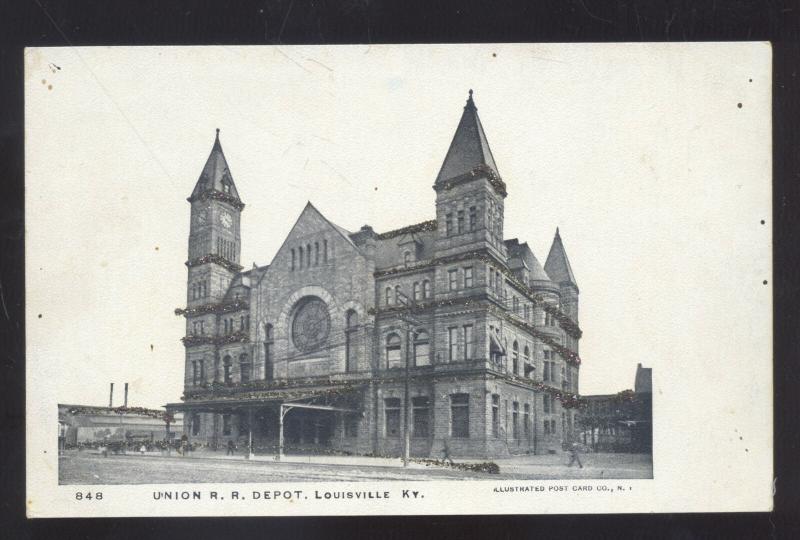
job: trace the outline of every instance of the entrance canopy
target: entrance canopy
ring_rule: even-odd
[[[256,407],[264,405],[279,405],[293,403],[305,403],[319,399],[329,400],[333,398],[351,396],[355,391],[361,389],[364,385],[359,386],[348,386],[344,389],[340,386],[333,386],[302,388],[289,388],[248,393],[243,392],[241,396],[236,395],[215,397],[204,400],[195,400],[177,403],[171,403],[164,406],[168,411],[214,412],[221,412],[233,409],[237,409]]]

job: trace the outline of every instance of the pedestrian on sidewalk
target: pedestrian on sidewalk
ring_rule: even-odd
[[[234,455],[235,453],[235,445],[232,439],[229,439],[227,443],[227,448],[226,455]]]
[[[443,461],[444,461],[448,462],[450,466],[453,466],[454,464],[450,456],[450,452],[449,447],[447,443],[447,440],[444,440],[443,453]]]
[[[576,460],[578,465],[582,470],[583,466],[579,457],[579,450],[580,450],[578,442],[573,442],[569,445],[568,450],[570,454],[570,461],[568,465],[570,468]]]

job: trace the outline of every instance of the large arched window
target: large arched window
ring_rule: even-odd
[[[416,366],[425,366],[430,365],[430,342],[428,332],[421,330],[415,333],[414,342],[414,358]]]
[[[356,311],[351,309],[347,311],[345,318],[345,370],[349,372],[355,370],[357,366],[356,341],[356,333],[358,329],[358,315]]]
[[[423,283],[423,298],[427,298],[426,299],[431,297],[431,285],[429,280],[424,280]]]
[[[267,323],[265,326],[264,349],[265,353],[265,361],[264,365],[265,371],[265,380],[272,380],[274,377],[274,332],[272,324]]]
[[[400,285],[396,285],[394,291],[394,301],[396,305],[400,305],[401,303],[401,289]]]
[[[251,365],[248,354],[241,354],[239,358],[240,376],[240,381],[243,383],[249,382],[251,378]]]
[[[230,356],[226,355],[223,360],[223,382],[226,384],[230,384],[232,381],[232,360]]]
[[[399,334],[393,333],[386,338],[386,362],[387,368],[396,368],[402,366],[401,351],[401,340]]]
[[[512,345],[512,371],[515,376],[519,373],[519,346],[517,341],[515,340]]]

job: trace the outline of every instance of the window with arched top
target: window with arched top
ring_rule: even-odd
[[[420,298],[420,286],[419,282],[414,282],[413,285],[412,291],[413,295],[413,300],[417,302]]]
[[[386,338],[386,364],[388,369],[401,367],[402,363],[401,356],[401,340],[399,334],[393,333]]]
[[[430,365],[430,343],[429,334],[424,330],[418,330],[414,336],[414,358],[415,366],[425,366]]]
[[[246,383],[250,381],[251,377],[251,364],[249,358],[247,354],[241,354],[239,358],[240,376],[240,380],[242,383]]]
[[[225,384],[230,384],[232,381],[232,358],[228,355],[226,355],[223,360],[223,380]]]
[[[391,287],[387,287],[385,291],[385,303],[387,306],[392,304],[391,303],[392,293],[393,291]]]
[[[345,319],[345,370],[349,372],[357,369],[357,363],[356,333],[358,329],[358,315],[356,311],[351,309],[346,312]]]
[[[400,285],[396,285],[394,289],[394,298],[395,304],[400,305],[401,303],[401,289]]]
[[[427,298],[426,299],[431,297],[431,285],[429,280],[424,280],[423,283],[423,298]]]
[[[519,346],[517,341],[515,340],[512,345],[512,370],[514,375],[517,375],[519,372]]]
[[[272,380],[274,377],[274,332],[272,324],[266,323],[265,326],[265,335],[264,342],[265,360],[264,364],[265,370],[265,380]]]

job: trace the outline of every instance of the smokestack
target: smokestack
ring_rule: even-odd
[[[113,400],[114,382],[110,383],[110,387],[109,404],[109,408],[112,408],[113,406]]]
[[[124,386],[124,407],[127,408],[128,404],[128,383],[126,382]]]

